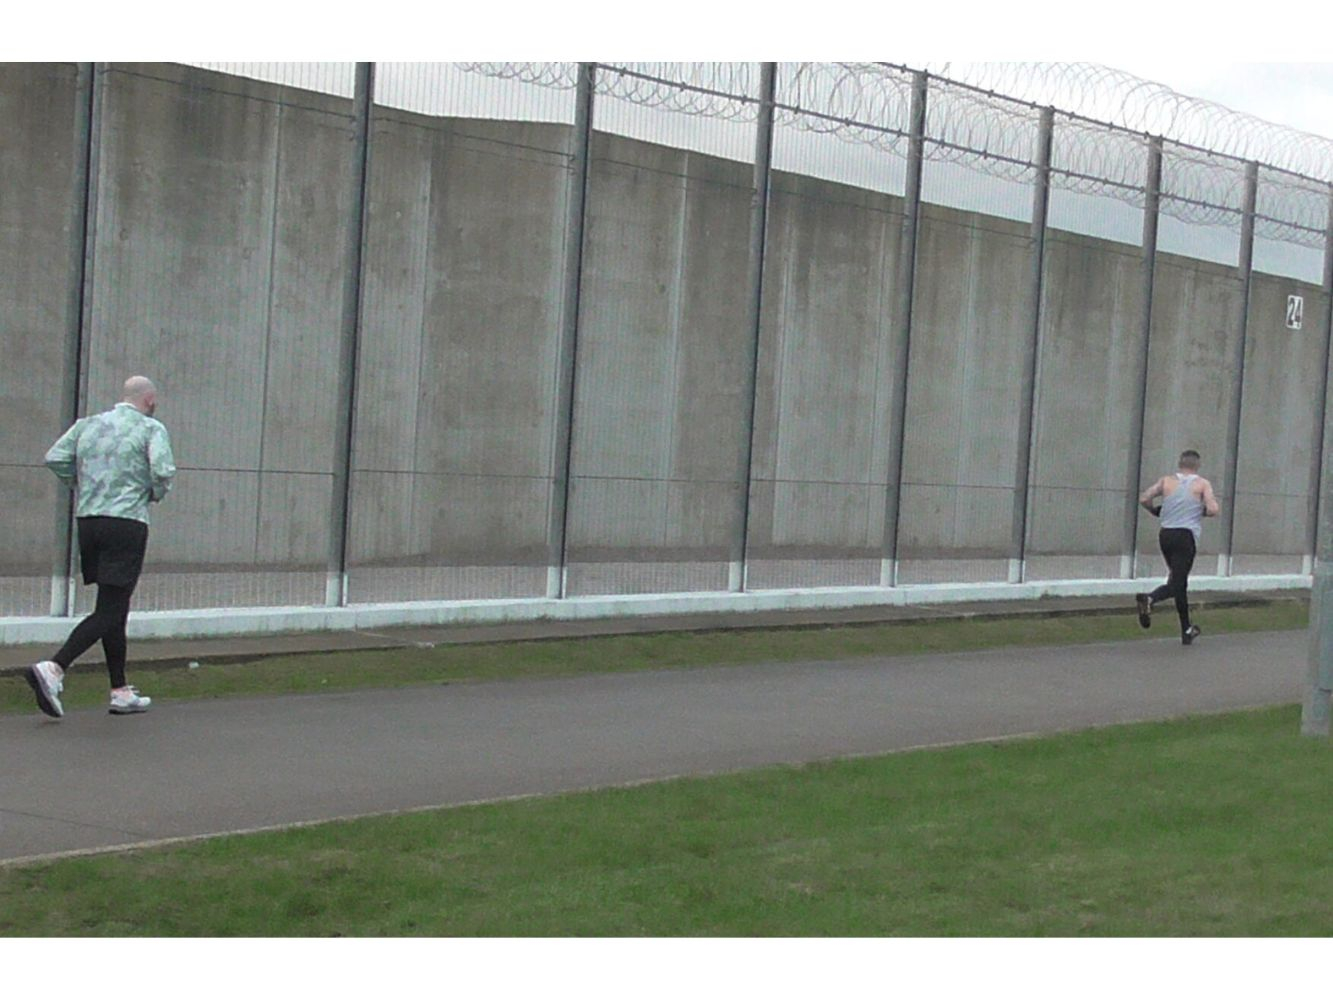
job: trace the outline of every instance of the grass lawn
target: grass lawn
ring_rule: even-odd
[[[1299,708],[1285,708],[1119,727],[1039,739],[968,746],[348,822],[0,869],[0,935],[345,936],[1330,936],[1333,918],[1333,748],[1299,735]]]
[[[1174,617],[1166,614],[1150,633],[1140,629],[1128,608],[1125,614],[954,621],[929,620],[886,624],[559,639],[283,656],[236,664],[205,664],[197,669],[150,670],[130,664],[129,679],[157,702],[242,695],[306,693],[427,684],[505,680],[656,669],[802,660],[827,660],[1014,646],[1059,645],[1152,638],[1174,633]],[[1308,603],[1294,600],[1259,606],[1210,609],[1196,616],[1206,636],[1233,632],[1307,628]],[[62,700],[67,709],[103,705],[108,695],[105,669],[96,664],[76,667],[68,676]],[[0,712],[35,712],[32,693],[20,676],[0,677]]]

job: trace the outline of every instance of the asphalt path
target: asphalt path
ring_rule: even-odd
[[[1075,646],[707,668],[531,681],[446,684],[395,690],[163,703],[142,716],[112,717],[103,710],[72,710],[59,722],[34,713],[0,719],[0,862],[327,820],[877,753],[1301,701],[1306,679],[1306,632],[1290,631],[1204,637],[1187,649],[1174,638]]]

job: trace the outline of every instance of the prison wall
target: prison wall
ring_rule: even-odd
[[[1136,468],[1141,485],[1170,470],[1181,448],[1197,447],[1220,494],[1235,489],[1234,573],[1299,573],[1308,558],[1325,305],[1318,285],[1257,271],[1247,279],[1236,267],[1159,250],[1147,328],[1142,248],[1054,226],[1047,229],[1039,301],[1032,298],[1037,236],[1026,221],[926,200],[920,210],[910,328],[896,322],[906,211],[902,196],[784,170],[772,172],[758,329],[747,298],[754,169],[747,162],[594,131],[576,318],[565,295],[574,135],[571,126],[373,110],[364,234],[358,247],[348,223],[357,168],[351,100],[173,64],[112,64],[91,110],[74,64],[0,65],[0,340],[6,408],[0,412],[0,493],[10,514],[0,540],[0,616],[45,614],[62,567],[62,493],[41,457],[74,415],[109,408],[127,374],[154,377],[180,469],[175,493],[153,513],[149,566],[135,605],[145,610],[322,604],[337,523],[340,431],[351,420],[346,592],[353,603],[545,596],[554,567],[570,596],[727,590],[743,550],[750,589],[879,585],[896,530],[898,583],[999,582],[1013,577],[1015,505],[1027,503],[1024,574],[1031,580],[1120,576]],[[356,251],[362,258],[354,398],[343,398],[344,289]],[[88,274],[84,275],[81,113],[98,125]],[[1019,496],[1024,369],[1036,349],[1029,493]],[[571,427],[565,545],[553,534],[561,489],[558,423]],[[560,412],[561,336],[577,319],[572,410]],[[1155,524],[1138,517],[1139,575],[1156,576]],[[1304,295],[1308,320],[1299,332],[1283,324],[1288,295]],[[1198,570],[1209,573],[1225,534],[1208,524]],[[907,347],[906,397],[898,401],[891,358]],[[1239,461],[1226,456],[1228,417],[1240,407]],[[903,438],[901,483],[888,463],[896,434]],[[901,496],[898,524],[886,523],[887,497]],[[1243,383],[1232,367],[1244,336]],[[1131,437],[1143,398],[1143,440]]]

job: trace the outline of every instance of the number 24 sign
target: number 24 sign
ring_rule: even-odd
[[[1289,295],[1287,300],[1286,317],[1286,327],[1293,330],[1300,330],[1302,326],[1303,310],[1303,296],[1295,295]]]

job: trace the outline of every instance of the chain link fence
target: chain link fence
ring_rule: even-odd
[[[960,65],[955,76],[881,63],[118,63],[0,65],[0,159],[17,197],[0,201],[0,333],[13,412],[0,424],[0,492],[16,515],[0,546],[0,617],[75,613],[89,602],[71,574],[70,509],[41,463],[43,449],[78,415],[111,406],[121,379],[141,370],[159,383],[181,470],[177,493],[155,513],[149,566],[135,607],[156,610],[1150,577],[1159,574],[1154,525],[1135,506],[1135,493],[1195,446],[1225,508],[1206,528],[1197,573],[1298,575],[1311,569],[1325,440],[1331,142],[1265,124],[1087,64]]]

